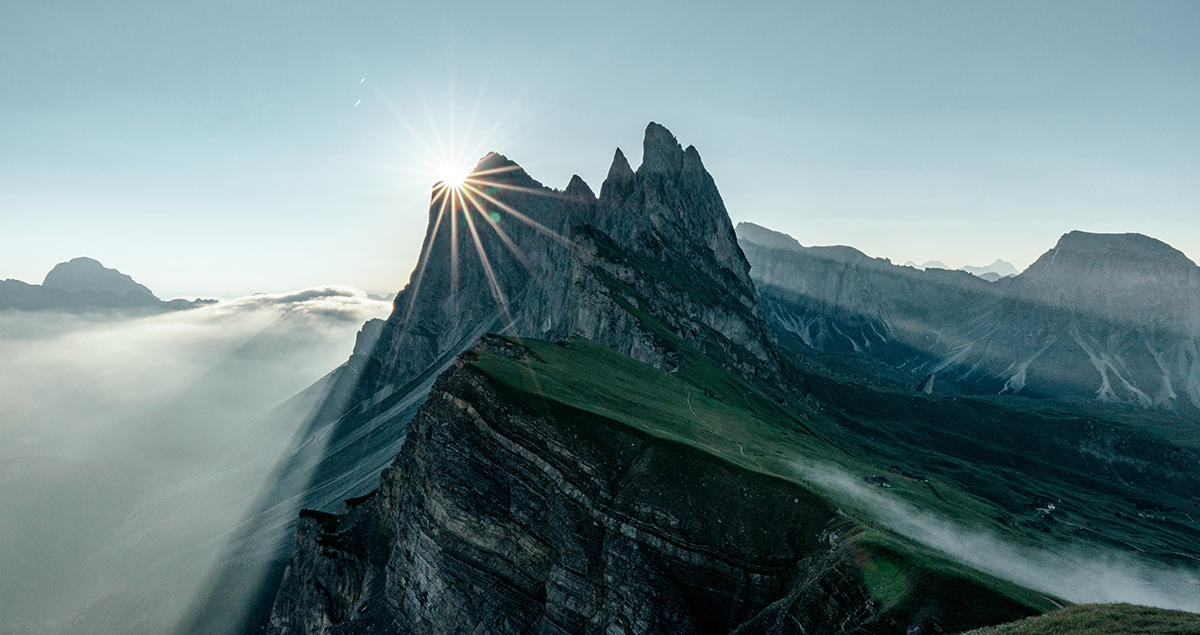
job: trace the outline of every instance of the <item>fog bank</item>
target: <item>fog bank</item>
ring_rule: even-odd
[[[304,421],[303,403],[296,399],[270,416],[263,416],[345,361],[364,320],[388,315],[391,305],[349,288],[326,287],[281,294],[251,296],[192,310],[134,319],[111,313],[76,314],[0,311],[0,462],[0,616],[0,632],[160,632],[167,629],[209,569],[213,558]]]
[[[1075,603],[1123,602],[1200,613],[1200,568],[1170,567],[1138,557],[1131,553],[1084,546],[1066,545],[1052,551],[1016,545],[992,532],[971,528],[929,513],[831,466],[796,462],[795,467],[800,477],[818,486],[843,503],[893,531],[944,553],[952,559],[1005,580]]]

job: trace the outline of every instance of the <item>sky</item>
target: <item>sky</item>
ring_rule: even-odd
[[[55,263],[84,254],[129,273],[163,297],[227,297],[337,283],[392,294],[404,285],[417,259],[440,147],[470,163],[491,149],[516,160],[537,180],[560,189],[577,173],[597,191],[617,146],[637,165],[642,132],[649,121],[660,122],[701,152],[734,221],[748,220],[787,232],[804,244],[847,244],[896,262],[940,260],[954,267],[1005,258],[1023,268],[1070,229],[1150,234],[1200,258],[1200,2],[786,2],[775,4],[616,2],[214,2],[201,3],[115,2],[108,3],[10,2],[0,6],[0,275],[38,283]]]

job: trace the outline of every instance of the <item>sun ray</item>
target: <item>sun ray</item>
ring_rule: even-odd
[[[492,268],[489,260],[469,212],[464,209],[464,216],[468,228],[479,256],[481,265],[488,280],[492,293],[506,320],[505,328],[512,324],[513,320],[509,311],[507,299]]]
[[[475,178],[480,176],[513,171],[520,170],[521,166],[513,164],[514,165],[501,166],[499,167],[482,170],[473,171],[470,175],[471,178]]]
[[[474,193],[508,213],[517,219],[535,229],[564,244],[570,244],[567,240],[556,232],[548,228],[518,211],[512,207],[500,201],[475,187],[469,183],[464,183],[462,187],[466,190]]]
[[[450,266],[451,270],[450,291],[450,296],[452,304],[452,312],[456,320],[458,316],[458,299],[457,295],[458,287],[458,242],[457,193],[457,189],[450,189],[450,238],[451,242],[450,247]]]
[[[482,205],[474,197],[472,193],[464,191],[463,196],[475,209],[479,215],[485,219],[500,238],[505,245],[525,268],[533,274],[534,268],[533,264],[508,235],[499,224],[487,214]]]
[[[483,85],[477,86],[476,97],[462,137],[462,147],[458,149],[460,156],[470,156],[476,153],[471,153],[467,152],[467,144],[471,138],[474,127],[483,99]]]
[[[553,190],[541,190],[491,181],[475,178],[474,173],[465,180],[476,185],[514,191],[518,191],[542,196],[546,196],[554,198],[561,198],[562,194]]]
[[[436,204],[437,197],[441,197],[441,203],[432,229],[428,237],[424,251],[419,262],[405,317],[405,323],[410,319],[430,255],[434,243],[437,237],[446,207],[448,198],[444,190],[440,193],[436,194],[431,206]]]
[[[443,141],[436,122],[423,93],[419,93],[419,97],[434,141],[434,146],[438,152],[434,157],[443,164],[450,164],[450,157],[447,151],[446,145]]]

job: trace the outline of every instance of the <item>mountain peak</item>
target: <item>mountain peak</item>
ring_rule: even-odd
[[[602,184],[600,198],[607,201],[611,201],[619,204],[632,188],[635,178],[635,174],[620,148],[617,148],[606,178]]]
[[[596,197],[593,191],[581,177],[577,175],[573,175],[564,191],[564,197],[575,199],[581,199],[589,201],[594,201]]]
[[[643,160],[638,172],[676,174],[682,169],[684,154],[684,150],[671,132],[663,126],[651,121],[646,128],[643,144]],[[699,159],[698,153],[692,148],[695,159]]]
[[[1015,266],[1011,263],[1002,259],[997,259],[989,265],[981,266],[964,265],[960,269],[973,275],[987,279],[991,281],[1002,278],[1017,275],[1019,272]]]
[[[1063,235],[1055,246],[1048,254],[1055,260],[1059,258],[1115,258],[1139,260],[1153,259],[1193,264],[1184,254],[1163,241],[1138,233],[1094,233],[1074,230]]]
[[[501,175],[509,175],[518,174],[525,175],[526,178],[530,178],[524,170],[519,164],[503,155],[496,152],[489,152],[481,157],[472,171],[473,174],[489,170],[493,171],[498,170],[504,170],[499,172],[492,172],[488,174],[486,178],[490,179]]]
[[[1023,277],[1036,278],[1058,275],[1054,272],[1076,271],[1081,274],[1096,275],[1101,271],[1123,271],[1130,274],[1160,274],[1167,270],[1175,270],[1186,275],[1197,267],[1186,255],[1168,244],[1157,239],[1138,233],[1094,233],[1075,230],[1063,235],[1056,244],[1029,267]]]
[[[97,260],[87,257],[79,257],[57,264],[45,277],[42,286],[74,293],[85,292],[112,293],[119,296],[124,296],[132,292],[136,292],[157,299],[149,289],[133,280],[130,276],[115,269],[105,267]]]
[[[763,227],[754,223],[744,221],[738,223],[735,228],[735,233],[740,239],[771,249],[796,250],[804,247],[790,235]]]
[[[1015,286],[1026,298],[1135,324],[1154,324],[1174,328],[1190,323],[1200,305],[1200,269],[1182,252],[1159,240],[1138,233],[1106,234],[1072,231],[1062,236],[1055,246],[1040,257],[1022,273],[1013,279]]]
[[[627,159],[619,147],[615,151],[613,160],[610,166],[607,177],[609,179],[624,179],[632,177],[634,173]]]

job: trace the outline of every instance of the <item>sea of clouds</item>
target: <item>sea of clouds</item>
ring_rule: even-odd
[[[303,424],[312,401],[293,397],[347,360],[362,323],[389,314],[391,305],[345,287],[320,287],[288,293],[254,295],[183,311],[140,317],[104,312],[84,314],[0,310],[0,543],[0,633],[121,632],[161,632],[172,624],[211,568],[215,558]]]

